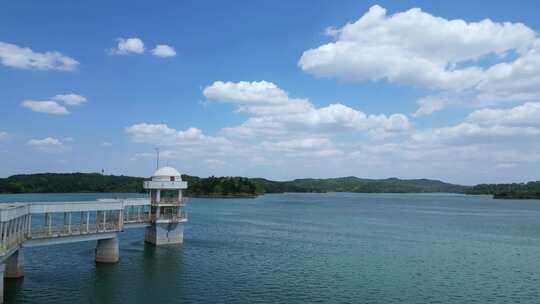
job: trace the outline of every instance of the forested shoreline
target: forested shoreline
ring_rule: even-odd
[[[212,176],[204,178],[182,174],[182,179],[188,182],[187,196],[198,197],[255,197],[262,194],[269,193],[300,192],[319,192],[392,193],[430,193],[439,192],[492,195],[496,198],[507,199],[540,199],[540,182],[505,184],[482,184],[474,186],[463,186],[430,179],[411,179],[407,180],[395,178],[381,179],[366,179],[355,177],[350,177],[319,179],[297,179],[289,181],[274,181],[261,178],[231,177],[218,177]],[[0,179],[0,193],[71,193],[94,192],[130,192],[143,193],[142,182],[148,178],[126,176],[104,175],[97,173],[41,173],[39,174],[30,174],[16,175]]]
[[[480,184],[466,189],[465,194],[480,194],[493,195],[494,198],[503,199],[540,199],[540,181],[533,181],[535,182],[521,183],[497,184]]]

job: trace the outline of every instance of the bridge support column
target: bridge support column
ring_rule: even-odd
[[[156,246],[168,244],[179,244],[183,243],[183,223],[153,223],[151,226],[146,228],[145,237],[145,241],[152,244]]]
[[[118,237],[114,237],[114,238],[98,240],[97,242],[96,251],[95,261],[98,263],[115,263],[119,261],[119,250]]]
[[[0,304],[4,303],[4,279],[5,269],[5,265],[6,264],[2,263],[0,265]]]
[[[20,278],[24,277],[24,259],[23,248],[20,248],[5,260],[5,268],[4,277],[7,278]]]

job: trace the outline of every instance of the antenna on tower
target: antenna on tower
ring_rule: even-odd
[[[155,148],[157,154],[156,163],[156,170],[159,169],[159,148]]]

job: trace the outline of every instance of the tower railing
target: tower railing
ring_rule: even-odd
[[[168,204],[181,205],[181,206],[186,204],[187,199],[183,197],[182,198],[168,197],[161,197],[159,202],[158,203],[154,203],[154,205],[161,204]]]
[[[175,214],[160,214],[159,216],[155,215],[152,215],[151,218],[152,221],[157,221],[164,220],[176,222],[180,222],[187,221],[187,213],[183,211],[181,211],[179,215]]]

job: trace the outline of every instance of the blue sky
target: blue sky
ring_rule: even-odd
[[[540,179],[540,55],[538,3],[524,2],[344,1],[159,1],[95,1],[82,3],[71,1],[10,1],[0,9],[0,103],[2,110],[0,125],[0,176],[36,172],[96,172],[104,168],[108,173],[148,176],[155,167],[153,148],[162,149],[162,164],[167,163],[188,174],[261,176],[276,179],[348,176],[372,177],[435,178],[461,183],[524,181]],[[153,54],[157,45],[162,45],[160,53]]]

